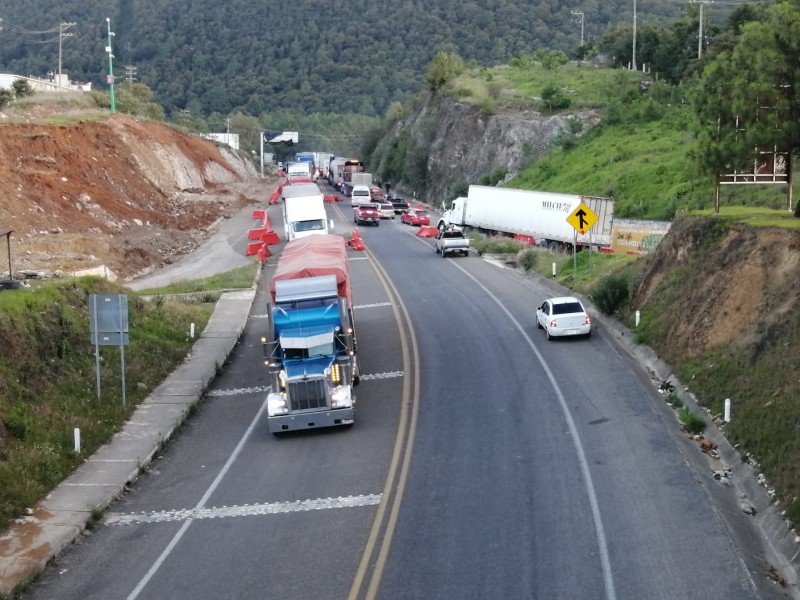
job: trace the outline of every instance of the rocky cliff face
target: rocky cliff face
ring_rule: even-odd
[[[4,123],[0,130],[0,231],[11,230],[12,270],[74,271],[105,266],[118,275],[126,277],[148,267],[159,266],[196,247],[216,220],[268,195],[269,191],[250,160],[227,147],[198,137],[185,135],[161,123],[137,120],[121,114],[104,119],[75,120],[64,126],[40,123]],[[5,238],[0,253],[0,278],[7,276]]]
[[[572,119],[581,122],[582,131],[586,131],[599,122],[599,111],[585,110],[572,113],[548,116],[533,110],[504,109],[496,114],[485,114],[480,107],[439,97],[431,97],[421,105],[418,111],[396,122],[386,139],[382,140],[370,161],[377,174],[397,169],[398,154],[404,153],[402,179],[392,184],[409,194],[414,192],[431,205],[438,206],[450,198],[450,188],[456,182],[476,183],[483,176],[502,169],[513,175],[532,159],[547,152],[558,135],[569,130]]]

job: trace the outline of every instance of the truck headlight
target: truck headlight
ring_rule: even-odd
[[[331,408],[346,408],[352,406],[352,399],[350,386],[339,386],[332,391],[331,398]]]
[[[288,408],[286,400],[283,395],[275,393],[269,393],[267,401],[268,416],[274,416],[288,413]]]

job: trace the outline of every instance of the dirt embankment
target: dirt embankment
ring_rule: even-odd
[[[0,124],[0,231],[11,230],[11,257],[14,274],[27,270],[51,272],[60,270],[67,272],[104,266],[123,279],[149,268],[161,266],[198,247],[210,226],[221,217],[228,216],[247,204],[265,201],[271,188],[269,181],[260,180],[254,164],[228,148],[198,137],[185,135],[161,123],[136,120],[124,115],[114,115],[104,120],[89,120],[66,125]],[[0,278],[7,276],[8,266],[6,239],[0,239]]]

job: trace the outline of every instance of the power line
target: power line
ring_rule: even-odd
[[[26,35],[40,35],[54,33],[58,33],[60,30],[60,25],[50,29],[44,30],[29,30],[14,24],[0,17],[0,27],[18,33]]]

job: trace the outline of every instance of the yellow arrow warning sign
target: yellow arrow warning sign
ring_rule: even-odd
[[[579,205],[566,219],[569,224],[582,235],[596,223],[599,217],[587,206],[583,203],[580,203]]]

